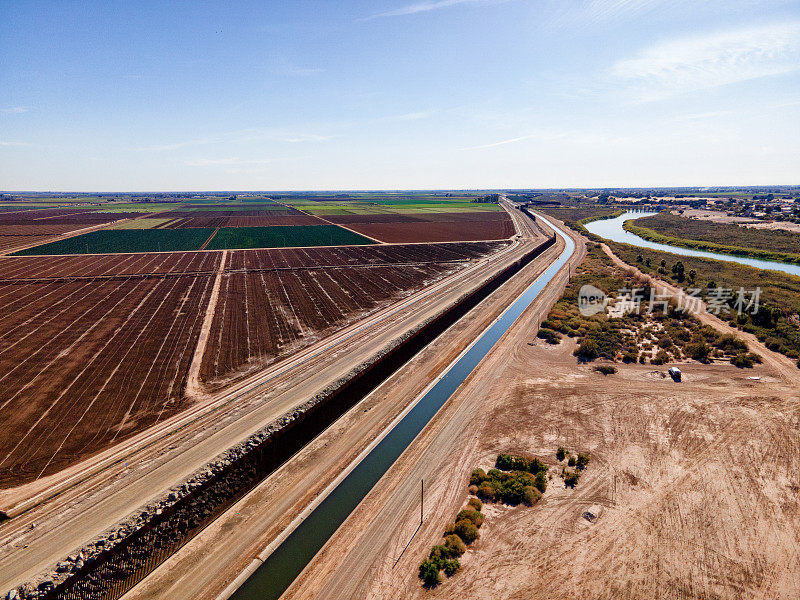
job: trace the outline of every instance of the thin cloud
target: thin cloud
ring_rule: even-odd
[[[0,140],[0,147],[29,147],[34,146],[34,144],[22,142],[6,141]]]
[[[15,106],[13,107],[9,107],[0,109],[0,113],[5,114],[19,114],[28,112],[30,108],[23,106]]]
[[[722,110],[718,111],[713,111],[701,113],[688,114],[675,117],[675,121],[693,121],[709,119],[727,115],[733,114],[734,111],[730,110]]]
[[[433,115],[435,111],[430,110],[428,111],[418,111],[384,117],[382,120],[387,121],[413,121],[426,119]]]
[[[243,159],[235,157],[230,158],[208,159],[199,159],[189,160],[184,163],[188,166],[200,167],[215,166],[227,166],[250,165],[261,165],[271,163],[275,161],[275,159]]]
[[[330,140],[334,136],[315,134],[287,132],[252,128],[223,133],[215,136],[209,136],[185,140],[172,143],[147,146],[137,148],[138,151],[172,151],[188,147],[229,143],[240,143],[250,141],[275,141],[289,143],[322,142]]]
[[[630,91],[643,101],[656,100],[672,95],[702,90],[767,76],[784,74],[800,69],[800,22],[788,22],[723,32],[659,43],[641,52],[636,57],[619,61],[610,68],[610,76],[630,84]]]
[[[403,6],[397,9],[375,14],[367,17],[362,20],[369,20],[381,18],[412,15],[446,8],[464,4],[471,4],[508,1],[506,0],[438,0],[429,2],[419,2]]]
[[[473,146],[462,148],[462,150],[471,150],[484,149],[491,148],[514,143],[534,138],[539,136],[539,134],[531,134],[517,137],[500,141],[491,143]]]

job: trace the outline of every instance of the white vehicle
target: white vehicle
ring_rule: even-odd
[[[681,382],[681,370],[676,367],[670,367],[668,371],[668,373],[673,380],[677,382]]]

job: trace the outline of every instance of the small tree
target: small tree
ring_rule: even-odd
[[[536,474],[535,478],[535,482],[534,484],[538,491],[542,493],[546,492],[547,483],[547,479],[545,473],[540,471]]]
[[[559,447],[556,453],[556,457],[558,461],[563,461],[566,455],[566,451],[563,447]]]
[[[462,539],[457,535],[454,534],[446,536],[444,545],[447,549],[450,557],[457,557],[463,555],[466,551],[466,546]]]
[[[425,560],[420,564],[419,571],[419,577],[423,580],[425,587],[431,588],[435,587],[441,582],[441,578],[438,565],[430,560]]]
[[[468,506],[469,506],[475,510],[479,512],[482,508],[482,503],[479,499],[475,498],[470,498],[468,501]]]

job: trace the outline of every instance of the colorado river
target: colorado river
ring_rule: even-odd
[[[545,218],[536,216],[555,231],[566,245],[562,253],[445,371],[423,394],[408,412],[342,480],[322,501],[268,556],[264,557],[263,562],[231,597],[235,600],[266,600],[279,598],[349,515],[456,390],[487,353],[539,294],[574,252],[575,243]]]
[[[624,229],[623,225],[626,220],[659,214],[655,212],[641,212],[629,211],[618,217],[589,222],[585,226],[587,230],[594,234],[609,240],[646,248],[668,252],[684,256],[700,257],[733,262],[761,269],[767,269],[779,271],[800,277],[800,265],[780,262],[692,249],[648,241]]]

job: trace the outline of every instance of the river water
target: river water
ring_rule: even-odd
[[[586,224],[586,229],[592,233],[609,240],[646,248],[668,252],[684,256],[700,257],[733,262],[761,269],[767,269],[779,271],[793,275],[800,276],[800,265],[775,261],[771,261],[754,258],[686,248],[648,241],[623,229],[623,223],[627,220],[658,214],[654,212],[645,212],[629,211],[618,217],[594,221]]]
[[[564,251],[479,337],[444,373],[413,407],[271,554],[232,596],[232,600],[269,600],[279,598],[315,555],[444,404],[500,338],[539,294],[574,252],[575,246],[573,240],[562,233],[546,218],[538,217],[550,226],[567,243]]]

